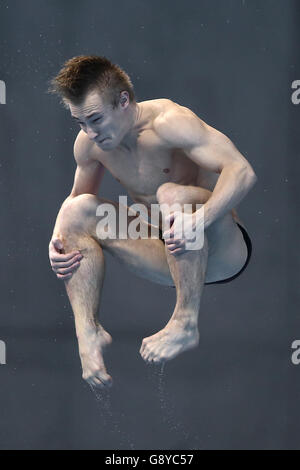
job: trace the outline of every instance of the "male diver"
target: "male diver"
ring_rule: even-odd
[[[103,350],[111,341],[111,336],[106,332],[97,319],[105,270],[103,250],[109,252],[136,274],[151,281],[176,288],[176,305],[168,323],[161,331],[142,340],[140,353],[146,362],[162,363],[197,345],[199,341],[198,318],[203,285],[229,282],[244,270],[251,256],[251,241],[234,208],[246,195],[256,182],[256,176],[250,164],[226,136],[203,121],[189,109],[168,99],[157,99],[137,103],[130,78],[121,68],[104,57],[92,56],[77,56],[67,61],[52,82],[51,91],[57,93],[80,127],[74,146],[74,155],[77,165],[73,187],[59,211],[49,248],[49,256],[52,268],[58,278],[64,281],[74,314],[84,378],[93,386],[104,388],[111,385],[113,379],[107,372],[103,359]],[[164,232],[164,237],[131,239],[124,234],[117,221],[117,237],[107,237],[107,230],[99,231],[97,211],[101,205],[110,203],[119,211],[119,204],[97,196],[105,168],[120,182],[134,201],[143,204],[150,210],[151,205],[191,204],[194,210],[186,216],[192,230],[198,222],[201,208],[203,215],[204,239],[201,249],[188,250],[186,232],[177,238],[174,227],[181,212],[173,212],[169,218],[170,229]],[[128,218],[128,224],[138,216],[140,225],[150,231],[151,223],[139,215],[131,214]],[[164,214],[162,210],[160,229],[164,229]]]

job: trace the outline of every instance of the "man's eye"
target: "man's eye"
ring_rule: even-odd
[[[99,117],[97,118],[92,122],[95,123],[101,120],[103,118]]]

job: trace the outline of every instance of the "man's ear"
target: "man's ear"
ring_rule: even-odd
[[[123,109],[127,107],[129,104],[129,95],[127,91],[122,91],[120,94],[120,100],[119,102],[121,106]]]

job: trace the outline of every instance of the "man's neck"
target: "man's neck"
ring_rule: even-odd
[[[120,146],[122,146],[129,150],[135,147],[138,135],[140,130],[141,124],[142,111],[141,106],[137,103],[132,103],[130,106],[129,112],[127,116],[129,123],[129,128],[121,141]]]

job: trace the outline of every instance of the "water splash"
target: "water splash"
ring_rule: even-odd
[[[186,444],[188,450],[196,450],[200,447],[191,446],[191,442],[199,442],[199,436],[194,436],[192,437],[190,433],[176,415],[174,405],[171,401],[169,394],[167,393],[165,381],[165,365],[164,363],[160,365],[149,364],[148,374],[148,378],[154,385],[157,390],[157,394],[159,401],[162,414],[161,414],[163,422],[169,429],[169,431],[173,432],[178,440],[182,443]]]
[[[120,421],[115,415],[112,408],[111,399],[110,395],[109,390],[100,390],[89,384],[90,387],[96,399],[101,416],[103,420],[104,425],[112,435],[117,436],[119,440],[119,444],[120,448],[131,450],[135,450],[132,437],[123,431]]]

